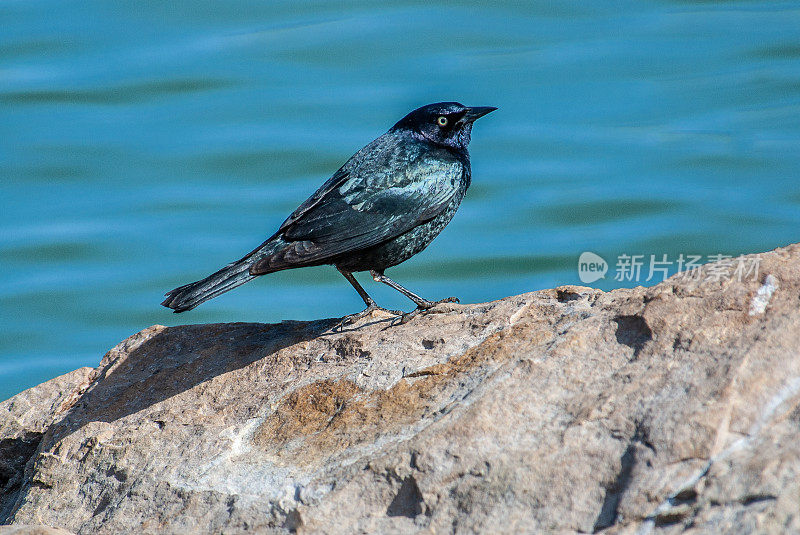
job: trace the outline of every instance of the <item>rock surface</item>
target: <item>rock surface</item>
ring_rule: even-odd
[[[0,404],[0,519],[15,525],[44,524],[78,533],[284,533],[505,533],[553,531],[563,533],[800,532],[800,245],[760,254],[759,276],[720,277],[721,265],[710,265],[652,287],[603,292],[581,287],[561,287],[476,305],[449,305],[391,329],[383,316],[370,317],[346,332],[333,332],[334,321],[148,327],[111,350],[96,369],[81,369],[38,386]]]
[[[0,535],[71,535],[71,532],[58,528],[54,528],[41,525],[32,525],[19,524],[15,525],[8,525],[0,526]]]

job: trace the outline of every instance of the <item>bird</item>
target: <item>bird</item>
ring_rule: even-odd
[[[385,270],[401,263],[424,250],[453,218],[471,183],[471,168],[468,148],[474,121],[498,108],[494,107],[468,107],[456,102],[441,102],[420,107],[407,114],[386,132],[359,150],[289,216],[272,236],[245,256],[203,279],[171,290],[161,304],[177,313],[193,309],[200,304],[260,276],[287,269],[323,265],[333,265],[354,288],[366,305],[364,311],[344,317],[340,325],[351,324],[379,309],[395,316],[403,323],[443,302],[459,302],[454,296],[434,302],[421,297],[386,276]],[[379,307],[354,277],[353,273],[369,271],[374,281],[386,284],[410,299],[417,307],[407,313]]]

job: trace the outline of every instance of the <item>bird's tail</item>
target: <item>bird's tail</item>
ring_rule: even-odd
[[[166,298],[161,304],[166,307],[173,309],[175,313],[186,311],[194,308],[200,304],[221,294],[252,280],[256,275],[250,275],[250,267],[254,260],[249,256],[228,265],[204,279],[176,288],[166,294]]]

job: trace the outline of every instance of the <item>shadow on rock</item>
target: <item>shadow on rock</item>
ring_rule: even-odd
[[[87,392],[49,430],[50,440],[55,440],[91,422],[111,422],[145,409],[223,374],[246,367],[259,360],[269,358],[285,347],[318,337],[330,329],[335,322],[331,319],[312,322],[283,322],[275,325],[251,323],[185,325],[173,327],[154,326],[130,338],[108,353],[99,366],[97,377]]]

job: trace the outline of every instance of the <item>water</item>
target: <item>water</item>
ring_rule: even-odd
[[[416,106],[445,99],[501,108],[476,124],[472,146],[474,184],[454,221],[427,251],[388,273],[430,299],[456,294],[468,303],[579,281],[576,260],[582,251],[593,251],[612,263],[608,276],[593,285],[606,289],[637,284],[613,279],[618,254],[733,254],[759,252],[800,240],[800,2],[621,2],[463,3],[446,8],[430,2],[405,2],[386,8],[377,3],[171,2],[84,2],[5,0],[0,11],[0,399],[79,366],[92,366],[117,341],[151,324],[306,319],[340,316],[363,308],[357,294],[333,268],[322,267],[272,274],[178,317],[158,305],[165,290],[202,277],[253,248],[350,155]],[[385,306],[411,308],[403,298],[361,276],[366,288]]]

